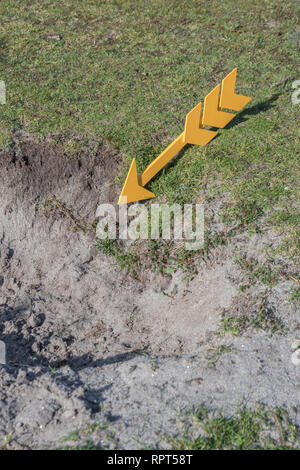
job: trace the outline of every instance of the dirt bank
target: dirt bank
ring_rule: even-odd
[[[62,146],[48,141],[38,142],[29,135],[17,135],[12,149],[0,153],[2,180],[0,191],[1,282],[0,293],[0,338],[7,347],[7,366],[0,366],[0,391],[1,409],[0,439],[13,430],[12,445],[38,448],[57,446],[61,437],[69,431],[104,421],[118,433],[110,445],[130,448],[145,445],[160,446],[157,432],[174,432],[175,407],[195,406],[200,402],[230,410],[232,402],[240,400],[251,403],[261,400],[274,405],[287,405],[290,410],[298,406],[297,387],[300,373],[290,360],[290,345],[299,333],[299,312],[287,302],[290,282],[285,280],[268,292],[271,307],[288,329],[284,335],[269,336],[265,331],[224,341],[237,351],[221,356],[216,369],[209,369],[206,358],[207,350],[218,346],[223,339],[216,335],[224,312],[236,308],[240,302],[239,285],[243,275],[233,256],[236,246],[244,247],[248,253],[257,252],[275,234],[239,235],[231,244],[215,249],[208,260],[199,264],[197,273],[187,281],[185,273],[180,272],[164,277],[148,273],[143,282],[136,281],[113,265],[112,260],[96,250],[94,226],[97,205],[101,202],[116,202],[120,188],[115,181],[120,162],[119,154],[108,146],[91,145],[76,156],[66,157]],[[146,421],[147,413],[152,417],[151,428]],[[139,432],[133,425],[135,420],[140,424]],[[243,305],[249,312],[251,301]],[[255,286],[249,295],[257,294]],[[160,416],[163,407],[165,414]]]

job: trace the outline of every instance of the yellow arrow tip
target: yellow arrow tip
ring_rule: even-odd
[[[139,180],[137,172],[136,159],[134,158],[132,162],[129,170],[121,193],[119,198],[118,205],[134,202],[147,199],[154,198],[155,195],[139,184]]]

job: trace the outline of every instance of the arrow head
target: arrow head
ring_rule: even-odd
[[[136,161],[135,157],[132,162],[129,170],[121,193],[119,198],[118,205],[134,202],[147,199],[153,198],[156,196],[151,192],[147,190],[147,189],[140,185],[139,181],[139,177],[137,172]]]

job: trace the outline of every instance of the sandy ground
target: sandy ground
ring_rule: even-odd
[[[0,218],[0,339],[6,344],[7,364],[0,366],[0,442],[12,431],[10,448],[54,448],[63,445],[60,440],[75,430],[94,429],[91,436],[96,444],[110,448],[167,448],[164,435],[179,436],[184,428],[178,410],[191,409],[201,405],[231,413],[237,405],[254,406],[258,401],[273,406],[286,406],[293,420],[300,423],[299,407],[300,395],[300,366],[292,362],[292,344],[300,335],[300,313],[288,300],[292,280],[282,281],[268,291],[268,300],[273,310],[287,328],[284,334],[271,336],[267,331],[249,331],[238,337],[216,335],[224,311],[240,309],[251,310],[249,297],[240,293],[238,288],[243,274],[234,262],[234,251],[238,245],[248,253],[258,253],[275,235],[269,232],[252,236],[240,235],[225,247],[216,248],[207,261],[199,262],[197,274],[187,281],[183,272],[163,277],[146,272],[143,282],[136,281],[113,265],[112,260],[96,250],[94,232],[80,230],[94,221],[98,202],[116,202],[118,190],[113,182],[120,160],[116,151],[95,145],[75,157],[65,159],[62,148],[49,142],[37,143],[30,136],[18,135],[12,150],[0,154],[2,174]],[[206,355],[220,345],[229,345],[232,351],[221,356],[211,368]],[[258,293],[254,287],[250,297]]]

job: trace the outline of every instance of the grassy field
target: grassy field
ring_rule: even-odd
[[[217,199],[227,194],[221,212],[227,226],[235,225],[243,230],[258,230],[270,226],[283,232],[283,249],[293,260],[300,250],[299,243],[299,127],[300,107],[291,103],[293,81],[300,78],[299,62],[300,40],[300,6],[295,2],[279,3],[265,0],[211,2],[175,0],[85,1],[62,0],[58,2],[29,0],[2,0],[0,7],[0,79],[5,81],[7,90],[7,104],[0,107],[0,142],[2,146],[10,145],[14,132],[19,129],[40,136],[47,136],[64,143],[67,153],[75,153],[89,141],[109,142],[125,156],[120,180],[121,184],[132,157],[136,157],[139,169],[143,170],[183,129],[186,113],[226,76],[234,67],[238,67],[238,91],[254,99],[207,147],[190,146],[168,167],[161,172],[148,186],[161,200],[183,203]]]
[[[172,441],[174,449],[200,450],[216,450],[220,449],[233,450],[287,450],[299,448],[299,432],[289,419],[288,415],[284,409],[266,409],[259,406],[253,412],[245,409],[240,409],[237,414],[227,418],[220,414],[216,416],[210,416],[210,413],[205,409],[200,409],[190,415],[196,423],[194,433],[195,437],[191,440],[188,429],[185,437],[178,441]]]

